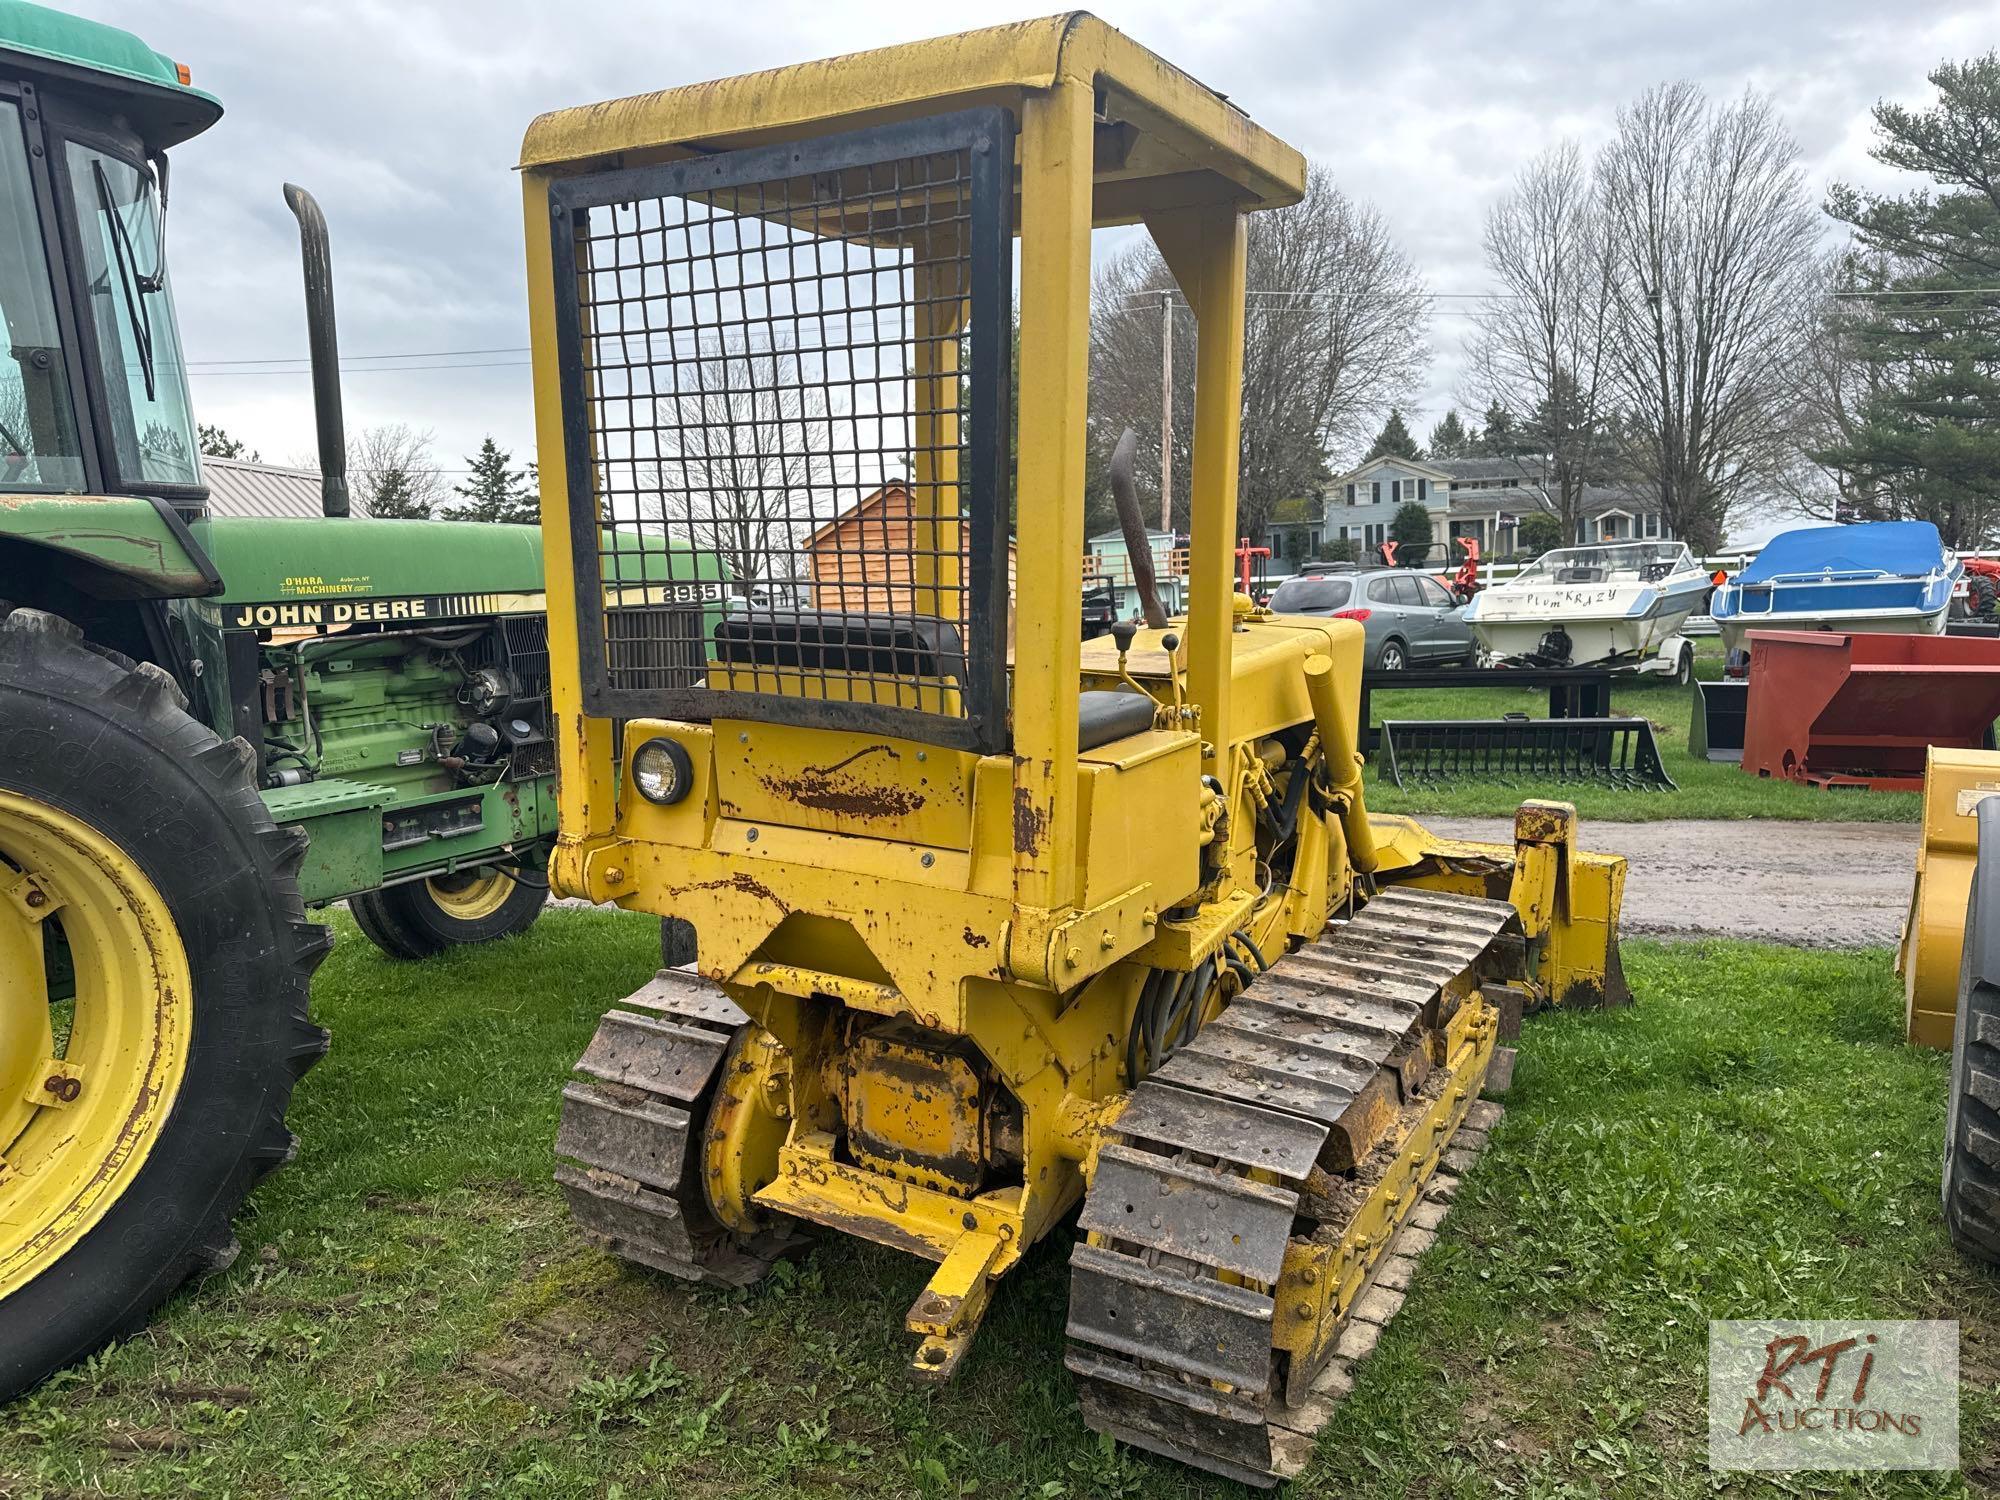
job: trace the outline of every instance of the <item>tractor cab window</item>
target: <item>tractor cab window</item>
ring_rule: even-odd
[[[67,381],[41,218],[34,200],[18,105],[0,98],[0,322],[4,322],[5,348],[0,357],[0,491],[80,491],[85,485],[81,448]]]
[[[199,483],[195,427],[165,268],[159,206],[152,170],[72,140],[65,151],[70,194],[78,219],[83,289],[104,375],[106,403],[120,479],[127,484],[188,487]]]

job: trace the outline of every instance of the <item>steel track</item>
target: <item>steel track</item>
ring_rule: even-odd
[[[1276,1306],[1288,1248],[1334,1243],[1389,1183],[1381,1167],[1410,1141],[1408,1125],[1442,1100],[1450,1106],[1419,1166],[1428,1178],[1484,1079],[1467,1079],[1438,1068],[1413,1089],[1402,1061],[1445,1021],[1445,1010],[1501,962],[1494,941],[1517,924],[1510,904],[1399,887],[1375,896],[1356,918],[1279,961],[1136,1090],[1102,1146],[1080,1221],[1087,1238],[1073,1250],[1067,1356],[1090,1426],[1124,1441],[1255,1486],[1270,1486],[1298,1471],[1331,1409],[1327,1382],[1312,1386],[1355,1320],[1371,1312],[1375,1276],[1422,1197],[1422,1183],[1401,1188],[1391,1223],[1365,1254],[1367,1274],[1328,1327],[1313,1368],[1303,1368],[1273,1343],[1279,1320],[1304,1311]],[[1395,1072],[1402,1129],[1386,1129],[1361,1161],[1331,1175],[1322,1162],[1351,1136],[1345,1117],[1384,1068]]]
[[[605,1015],[575,1070],[589,1078],[565,1086],[558,1138],[556,1177],[585,1236],[617,1256],[700,1284],[743,1287],[760,1279],[797,1238],[786,1223],[754,1236],[732,1234],[708,1211],[701,1181],[702,1131],[735,1038],[752,1024],[716,985],[693,974],[668,970]]]

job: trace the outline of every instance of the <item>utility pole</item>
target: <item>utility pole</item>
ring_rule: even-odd
[[[1162,291],[1162,423],[1161,446],[1161,529],[1173,536],[1171,489],[1173,406],[1173,325],[1171,291]]]

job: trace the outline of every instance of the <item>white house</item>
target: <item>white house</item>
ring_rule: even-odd
[[[1328,494],[1322,533],[1326,541],[1350,540],[1363,555],[1386,539],[1397,509],[1409,502],[1421,503],[1431,516],[1432,562],[1457,561],[1458,551],[1452,544],[1461,536],[1477,539],[1483,557],[1515,552],[1520,518],[1537,511],[1555,515],[1557,506],[1538,459],[1485,457],[1427,460],[1384,456],[1369,460],[1336,480]],[[1591,486],[1587,488],[1572,544],[1631,539],[1671,539],[1671,531],[1655,500],[1633,486]]]

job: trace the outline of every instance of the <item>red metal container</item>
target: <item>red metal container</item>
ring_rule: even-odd
[[[1814,631],[1750,633],[1749,702],[1744,731],[1743,769],[1761,776],[1787,778],[1818,786],[1855,786],[1884,790],[1922,790],[1927,746],[1978,748],[1985,744],[2000,712],[2000,640],[1941,636]]]

